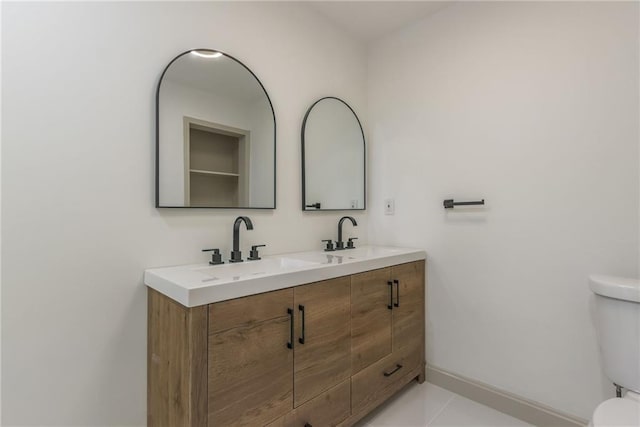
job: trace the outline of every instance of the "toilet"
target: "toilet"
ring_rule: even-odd
[[[627,426],[640,427],[640,280],[610,276],[593,275],[589,279],[590,288],[595,294],[595,311],[597,334],[605,375],[616,385],[622,387],[625,391],[623,397],[610,399],[603,402],[595,409],[589,425],[594,427]]]

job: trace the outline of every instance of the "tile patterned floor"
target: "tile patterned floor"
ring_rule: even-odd
[[[437,427],[446,426],[469,427],[511,427],[532,426],[524,422],[429,383],[419,384],[413,382],[389,401],[384,404],[360,422],[356,427]]]

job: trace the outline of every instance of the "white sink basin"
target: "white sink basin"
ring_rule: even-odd
[[[400,248],[369,246],[365,247],[358,248],[352,249],[346,249],[340,252],[348,259],[376,258],[389,256],[400,253],[404,250]]]
[[[326,252],[317,251],[291,254],[287,255],[292,259],[326,265],[331,264],[340,264],[352,262],[359,260],[381,258],[403,253],[408,249],[385,247],[369,246],[359,248],[339,250]]]
[[[192,269],[203,276],[202,282],[211,282],[219,280],[230,280],[237,281],[256,276],[272,274],[277,274],[287,270],[298,269],[319,264],[318,262],[307,260],[285,257],[276,257],[272,258],[267,258],[255,261],[248,261],[240,263],[231,263],[212,266],[197,266]]]
[[[332,264],[341,264],[349,259],[346,256],[345,251],[341,251],[325,252],[316,251],[310,252],[299,253],[288,255],[296,258],[291,258],[298,260],[302,262],[307,262],[315,264],[327,265]]]
[[[261,260],[213,266],[206,264],[189,265],[157,268],[145,270],[144,283],[185,306],[192,307],[216,302],[334,278],[408,262],[426,259],[424,250],[369,246],[361,248],[329,252],[317,251],[304,252],[265,257]]]

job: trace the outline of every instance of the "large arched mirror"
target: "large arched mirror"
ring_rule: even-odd
[[[344,101],[335,97],[325,97],[315,102],[306,113],[302,127],[302,209],[307,211],[328,210],[362,210],[366,208],[365,183],[365,140],[361,124],[353,109]]]
[[[158,84],[156,102],[156,207],[258,208],[275,209],[275,116],[271,102],[265,89],[253,72],[238,60],[224,53],[209,49],[195,49],[183,53],[174,58],[165,69]]]

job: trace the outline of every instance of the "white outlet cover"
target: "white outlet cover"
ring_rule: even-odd
[[[395,203],[394,199],[386,199],[385,202],[385,214],[388,215],[393,215],[395,212]]]

